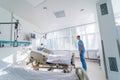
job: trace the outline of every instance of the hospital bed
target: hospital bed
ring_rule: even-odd
[[[74,69],[69,73],[54,72],[44,71],[35,71],[30,69],[26,69],[26,68],[15,65],[11,65],[0,61],[0,80],[89,80],[89,79],[84,70],[83,69],[78,67],[79,68]]]
[[[29,60],[27,63],[27,66],[30,62],[32,64],[33,68],[33,69],[36,68],[48,68],[49,72],[51,70],[58,69],[62,69],[63,71],[63,72],[67,73],[65,72],[70,72],[74,66],[75,69],[74,60],[74,54],[66,54],[62,55],[64,54],[60,55],[58,55],[51,53],[53,52],[49,53],[42,52],[36,51],[31,51],[29,57],[28,56]],[[40,69],[35,69],[35,70],[39,70]],[[48,52],[48,50],[45,51]]]

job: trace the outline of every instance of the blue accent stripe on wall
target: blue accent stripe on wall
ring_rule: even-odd
[[[7,45],[13,46],[14,42],[15,41],[10,41],[0,40],[0,46],[8,44]],[[18,46],[24,45],[27,46],[31,44],[31,42],[28,42],[18,41]]]

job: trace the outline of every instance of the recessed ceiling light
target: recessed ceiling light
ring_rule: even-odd
[[[47,7],[43,7],[43,9],[47,9]]]
[[[79,11],[84,11],[86,9],[82,9]]]
[[[25,0],[33,6],[33,7],[37,7],[39,5],[44,3],[45,2],[47,1],[45,0]]]

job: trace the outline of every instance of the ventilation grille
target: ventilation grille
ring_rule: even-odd
[[[65,13],[63,9],[62,11],[54,12],[54,14],[56,17],[57,18],[65,17]]]
[[[112,71],[118,72],[117,62],[115,57],[109,57],[109,63],[111,72]]]
[[[107,15],[108,14],[108,10],[107,5],[106,3],[100,5],[101,11],[102,16],[103,15]]]

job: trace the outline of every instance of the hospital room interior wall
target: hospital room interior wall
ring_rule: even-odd
[[[31,42],[31,40],[28,41],[26,38],[26,34],[27,36],[28,37],[30,33],[32,33],[37,34],[34,32],[39,32],[39,28],[24,20],[18,16],[14,14],[13,14],[15,18],[16,19],[18,19],[20,23],[19,26],[18,37],[19,35],[18,42],[20,41],[24,42],[26,41]],[[24,47],[24,46],[15,47],[9,46],[3,46],[5,47],[0,47],[0,59],[2,60],[6,58],[8,62],[14,62],[13,60],[16,58],[12,56],[14,55],[12,54],[16,54],[18,50]],[[0,41],[14,41],[14,29],[12,33],[11,32],[11,27],[10,23],[9,25],[2,25],[4,24],[0,25]],[[11,22],[12,16],[11,14],[12,13],[6,10],[1,7],[0,8],[0,22]],[[14,25],[11,26],[13,26],[12,30],[14,27]],[[14,20],[12,20],[12,21],[16,21]],[[11,37],[12,35],[12,39]],[[8,57],[10,58],[7,58]]]
[[[30,23],[23,19],[18,16],[14,15],[16,19],[17,18],[18,19],[20,23],[19,28],[19,36],[18,40],[20,41],[22,41],[20,40],[25,41],[26,37],[26,35],[30,35],[32,33],[36,35],[39,34],[36,32],[40,32],[40,31],[39,27],[36,26]]]
[[[10,40],[10,33],[11,27],[8,27],[12,25],[1,25],[0,23],[0,40],[4,39],[5,40]],[[3,8],[0,7],[0,22],[10,22],[11,20],[11,15],[8,11],[3,9]]]
[[[36,26],[32,24],[21,18],[15,14],[6,10],[1,7],[0,8],[0,22],[12,22],[10,21],[15,22],[17,21],[15,20],[19,20],[19,24],[18,28],[19,26],[18,33],[18,37],[19,35],[18,40],[21,41],[25,41],[25,38],[27,34],[31,33],[35,33],[36,35],[36,32],[40,32],[40,31],[39,27]],[[7,25],[5,24],[3,25],[2,23],[0,26],[0,40],[10,40],[11,35],[12,37],[12,41],[14,37],[14,25],[8,24]],[[13,27],[12,36],[11,33],[11,25]],[[12,18],[13,17],[15,18]]]

